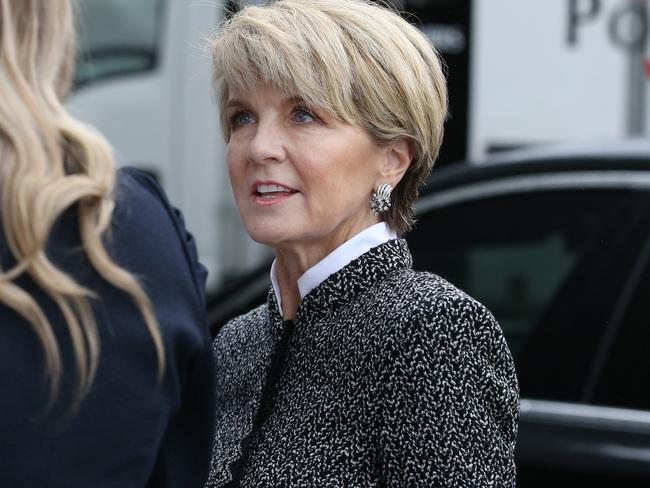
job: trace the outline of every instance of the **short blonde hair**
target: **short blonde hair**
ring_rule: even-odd
[[[253,91],[262,84],[269,84],[352,125],[364,128],[377,144],[387,144],[403,138],[411,141],[415,154],[410,167],[392,194],[392,208],[384,218],[391,228],[401,235],[412,227],[415,202],[419,187],[429,172],[439,152],[447,110],[446,82],[439,56],[425,35],[393,11],[364,0],[278,0],[263,6],[249,6],[236,13],[220,27],[211,44],[217,88],[220,102],[222,127],[227,142],[231,133],[224,108],[232,91]]]

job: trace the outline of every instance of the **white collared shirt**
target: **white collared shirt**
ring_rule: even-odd
[[[301,300],[311,291],[332,275],[360,256],[371,249],[397,237],[385,222],[380,222],[365,229],[338,247],[324,258],[309,269],[299,277],[297,283]],[[281,295],[277,278],[276,263],[274,259],[270,273],[272,285],[280,313],[282,315]]]

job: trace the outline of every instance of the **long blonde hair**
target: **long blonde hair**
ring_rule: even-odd
[[[114,263],[106,250],[102,238],[110,224],[114,206],[113,191],[116,179],[111,149],[103,137],[68,114],[62,103],[62,98],[69,88],[74,62],[74,34],[72,10],[69,0],[0,0],[0,216],[7,245],[17,263],[9,270],[0,270],[0,301],[21,315],[33,329],[42,344],[52,400],[57,396],[62,374],[62,360],[58,342],[48,318],[37,301],[17,283],[17,278],[28,275],[56,304],[66,321],[78,368],[78,402],[88,393],[98,367],[100,351],[99,336],[90,300],[97,298],[93,291],[83,286],[47,258],[46,247],[53,226],[66,209],[76,205],[82,245],[90,263],[106,281],[130,295],[142,314],[157,353],[159,376],[163,373],[165,361],[164,346],[151,303],[134,276]]]

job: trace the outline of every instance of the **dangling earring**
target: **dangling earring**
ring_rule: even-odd
[[[390,184],[381,184],[373,194],[371,200],[371,207],[375,215],[379,215],[389,210],[391,206],[390,196],[393,188]]]

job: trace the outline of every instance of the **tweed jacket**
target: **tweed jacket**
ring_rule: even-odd
[[[223,326],[212,344],[217,362],[217,402],[216,435],[208,487],[486,487],[515,487],[514,449],[518,414],[518,385],[511,355],[497,322],[483,306],[435,274],[414,271],[406,242],[397,238],[372,249],[326,279],[302,300],[295,321],[283,321],[272,292],[267,303]]]

